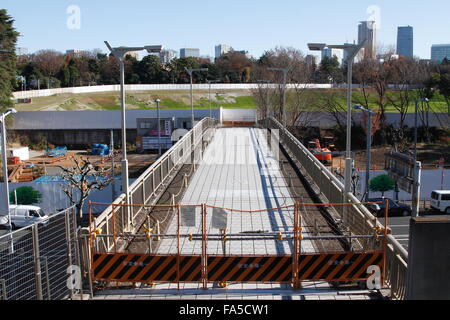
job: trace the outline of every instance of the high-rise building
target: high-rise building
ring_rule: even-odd
[[[369,59],[376,59],[377,49],[376,44],[377,38],[376,21],[361,21],[358,27],[358,43],[362,43],[364,40],[368,40],[363,48],[363,54],[364,58]]]
[[[174,50],[166,49],[168,50],[162,50],[159,55],[161,63],[164,64],[166,64],[170,62],[178,56],[178,52]]]
[[[199,58],[200,56],[200,49],[196,48],[184,48],[180,49],[180,57],[183,58],[188,57],[192,57]]]
[[[221,57],[221,56],[230,52],[234,50],[233,49],[230,45],[222,44],[221,44],[216,46],[215,47],[215,57],[216,59]]]
[[[90,54],[89,53],[89,52],[85,50],[73,49],[69,49],[71,50],[66,50],[66,55],[69,55],[73,57],[82,57]]]
[[[324,48],[322,51],[322,60],[327,57],[330,58],[337,57],[337,59],[341,65],[343,62],[343,51],[344,50],[340,49]]]
[[[401,27],[398,27],[397,48],[397,54],[401,57],[413,57],[414,53],[414,38],[413,27],[409,26],[405,26]]]
[[[431,59],[432,61],[440,63],[446,58],[450,60],[450,44],[437,44],[432,46],[431,53]]]
[[[17,56],[28,55],[28,48],[22,47],[17,47],[16,50],[16,54]]]

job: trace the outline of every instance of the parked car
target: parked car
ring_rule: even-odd
[[[48,217],[40,207],[33,206],[14,205],[10,206],[11,224],[13,229],[22,228],[32,225],[36,223],[40,223],[47,224],[48,222]]]
[[[431,197],[431,206],[432,210],[435,210],[441,212],[441,213],[450,214],[450,190],[442,190],[438,191],[433,191]]]
[[[412,215],[412,208],[408,205],[400,203],[390,199],[382,198],[374,198],[376,199],[371,199],[367,202],[382,202],[375,205],[369,205],[369,210],[376,216],[381,218],[385,216],[385,212],[386,206],[385,201],[388,200],[389,204],[389,208],[388,215],[391,216],[404,216],[404,217]]]
[[[5,230],[9,229],[9,223],[8,216],[6,216],[0,215],[0,230]]]

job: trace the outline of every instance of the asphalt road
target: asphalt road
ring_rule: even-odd
[[[388,225],[392,230],[392,234],[400,243],[402,245],[408,250],[409,244],[409,235],[410,221],[411,217],[389,217],[388,221]],[[439,215],[440,214],[433,213],[427,214],[421,213],[421,217],[435,217],[437,216],[442,218],[443,214]],[[380,219],[380,222],[385,225],[384,219]]]

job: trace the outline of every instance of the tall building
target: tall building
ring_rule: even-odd
[[[199,58],[200,56],[200,49],[196,48],[184,48],[180,49],[180,57],[183,58],[188,57],[192,57]]]
[[[450,59],[450,44],[435,44],[437,45],[433,45],[431,51],[431,60],[435,62],[441,63],[445,58]]]
[[[322,60],[326,57],[330,58],[337,57],[338,60],[341,65],[343,62],[344,54],[343,56],[343,51],[344,50],[340,49],[324,48],[322,51],[322,57],[321,55]]]
[[[162,50],[159,55],[161,63],[164,64],[166,64],[170,62],[178,56],[178,52],[174,50],[166,49],[168,50]]]
[[[28,55],[28,48],[22,47],[17,47],[16,50],[16,54],[17,56]]]
[[[90,54],[89,53],[89,52],[85,50],[73,49],[69,49],[71,50],[66,50],[66,55],[69,55],[73,57],[82,57]]]
[[[401,56],[408,57],[413,57],[414,53],[414,38],[413,27],[409,26],[405,26],[401,27],[398,27],[397,48],[397,53],[401,58]]]
[[[364,58],[369,59],[376,59],[377,49],[376,44],[377,38],[376,21],[361,21],[358,27],[358,43],[362,43],[365,39],[367,41],[363,49],[363,54]]]
[[[230,52],[234,50],[233,49],[230,45],[222,44],[221,44],[216,46],[215,47],[215,57],[216,59],[221,57],[221,56]]]

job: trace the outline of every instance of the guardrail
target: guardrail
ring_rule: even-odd
[[[82,282],[78,286],[69,287],[69,270],[80,270],[81,265],[76,219],[76,208],[72,207],[52,216],[46,220],[7,234],[0,237],[0,300],[59,300],[73,298],[76,291],[81,290]],[[72,276],[81,275],[81,271],[77,274],[73,273]]]
[[[156,162],[139,177],[130,187],[130,204],[155,204],[174,176],[186,162],[186,160],[193,154],[192,162],[187,163],[198,163],[203,154],[203,142],[209,142],[212,138],[214,133],[210,129],[214,128],[217,120],[206,118],[199,123]],[[114,228],[119,233],[129,232],[134,234],[146,218],[139,214],[145,209],[142,207],[135,207],[131,208],[123,207],[126,197],[124,193],[114,201],[112,205],[105,209],[102,213],[91,225],[91,230],[101,230],[107,234],[110,234]],[[104,246],[109,250],[113,249],[114,243],[108,239]]]
[[[271,129],[279,130],[279,137],[284,147],[286,147],[314,181],[322,194],[331,203],[344,203],[345,197],[345,188],[342,182],[317,159],[310,151],[281,124],[275,118],[271,118],[260,121],[261,125]],[[396,299],[404,299],[406,292],[406,281],[408,254],[401,244],[392,236],[388,236],[387,241],[387,256],[386,281],[391,288],[391,296]],[[347,198],[348,203],[354,203],[347,208],[347,212],[343,206],[333,206],[334,209],[340,217],[341,221],[351,234],[367,234],[376,227],[383,227],[365,206],[351,193]]]

